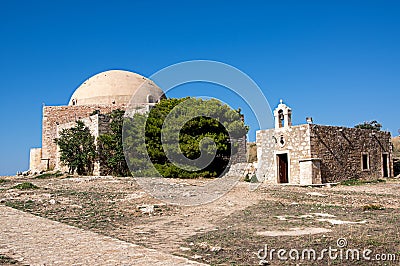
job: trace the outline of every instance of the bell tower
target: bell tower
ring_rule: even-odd
[[[280,103],[274,111],[275,125],[275,129],[288,128],[292,126],[292,119],[291,114],[292,116],[292,110],[285,104],[284,104],[282,99],[281,98]]]

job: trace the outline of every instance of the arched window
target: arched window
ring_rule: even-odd
[[[153,96],[149,94],[148,96],[147,94],[147,102],[150,103],[154,103],[154,97]]]

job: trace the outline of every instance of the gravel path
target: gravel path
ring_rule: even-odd
[[[133,244],[85,230],[80,229],[57,222],[42,218],[7,207],[0,205],[0,253],[19,261],[24,265],[203,265],[183,258]]]

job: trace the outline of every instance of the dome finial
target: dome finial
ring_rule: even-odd
[[[281,98],[280,100],[280,104],[283,104],[283,100]]]

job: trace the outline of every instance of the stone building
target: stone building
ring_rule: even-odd
[[[110,114],[113,110],[119,109],[131,112],[146,112],[161,99],[165,97],[163,91],[152,81],[138,74],[127,71],[113,70],[97,74],[87,80],[77,88],[71,97],[67,106],[43,106],[42,133],[42,148],[32,148],[30,151],[30,166],[29,170],[33,173],[50,170],[57,170],[66,171],[68,168],[62,165],[58,147],[53,140],[59,137],[61,130],[75,126],[77,120],[82,121],[90,130],[95,139],[102,134],[106,133],[109,129],[110,116],[106,114]],[[237,153],[232,156],[232,163],[246,162],[246,136],[237,140],[239,145]],[[93,174],[98,175],[103,174],[102,167],[99,162],[95,162]]]
[[[54,139],[58,137],[61,130],[65,128],[69,128],[75,125],[75,120],[81,120],[88,126],[91,132],[96,138],[103,133],[107,121],[107,117],[103,115],[111,112],[117,109],[126,110],[127,106],[134,104],[145,110],[164,96],[163,91],[150,80],[138,74],[132,72],[119,70],[112,70],[97,74],[87,80],[77,88],[71,97],[67,106],[43,106],[42,135],[42,148],[32,148],[30,151],[30,172],[37,172],[51,170],[64,170],[59,159],[59,153],[57,145],[54,143]],[[95,162],[94,171],[95,176],[100,174],[100,164]]]
[[[391,136],[389,132],[334,126],[314,125],[311,118],[307,118],[307,124],[292,126],[292,110],[282,101],[274,111],[275,129],[259,130],[256,134],[257,156],[258,161],[257,172],[257,178],[268,183],[282,183],[306,185],[311,184],[332,183],[354,178],[369,179],[374,179],[393,176],[392,149]]]

